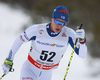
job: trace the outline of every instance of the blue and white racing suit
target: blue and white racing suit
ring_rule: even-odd
[[[21,72],[20,80],[51,80],[52,72],[52,70],[58,67],[59,65],[59,63],[65,52],[68,46],[71,45],[72,48],[74,48],[74,44],[76,39],[76,34],[74,30],[65,26],[63,27],[62,31],[58,32],[60,33],[55,33],[50,31],[50,24],[36,24],[38,25],[34,25],[25,30],[15,41],[11,49],[7,59],[13,61],[14,57],[15,54],[22,44],[26,42],[31,41],[31,45],[30,52],[28,54],[28,58],[23,65]],[[85,57],[87,53],[87,48],[86,43],[83,39],[83,41],[78,41],[76,47],[75,51],[77,55],[78,55],[83,58]]]

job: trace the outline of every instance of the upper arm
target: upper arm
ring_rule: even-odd
[[[73,29],[69,29],[69,38],[68,42],[71,46],[73,48],[76,38],[76,34],[74,30]]]
[[[23,42],[27,42],[33,39],[35,39],[37,33],[38,25],[34,25],[30,27],[23,32],[20,36],[20,37]]]
[[[69,38],[68,42],[73,49],[74,47],[74,46],[76,39],[76,34],[74,30],[73,29],[69,29]],[[79,48],[76,47],[75,50],[76,54],[79,54]]]

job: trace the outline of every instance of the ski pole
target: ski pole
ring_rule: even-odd
[[[0,78],[0,80],[7,74],[5,72]],[[8,71],[10,72],[14,72],[14,69],[12,68]]]
[[[77,37],[76,39],[73,50],[72,51],[70,59],[68,64],[64,78],[64,80],[66,80],[66,79],[70,65],[75,51],[76,46],[78,39]],[[83,25],[82,23],[78,29],[81,29]]]
[[[0,80],[7,74],[4,73],[0,78]]]

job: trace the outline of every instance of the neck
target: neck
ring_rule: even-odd
[[[48,33],[51,37],[55,37],[60,33],[55,33],[54,30],[53,32],[51,27],[53,26],[50,24],[46,26],[48,27],[46,28]]]
[[[54,32],[52,28],[52,22],[50,25],[50,31],[53,32]]]

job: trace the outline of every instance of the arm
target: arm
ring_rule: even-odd
[[[31,40],[34,40],[36,38],[37,26],[35,25],[33,26],[32,26],[27,29],[21,34],[19,34],[21,35],[17,37],[13,44],[11,48],[8,56],[4,62],[4,64],[2,66],[5,74],[7,74],[12,68],[13,64],[13,60],[16,53],[22,44]]]
[[[78,55],[82,58],[84,58],[86,56],[87,52],[86,40],[85,39],[81,40],[78,39],[78,41],[76,45],[75,51],[77,55]],[[70,44],[73,49],[74,47],[75,41],[77,36],[74,30],[70,29],[69,30],[69,39],[68,43]]]
[[[20,38],[20,36],[18,37],[17,38],[14,42],[10,50],[9,54],[7,58],[7,60],[13,61],[14,57],[15,54],[23,43],[23,42]]]
[[[21,34],[19,34],[21,35],[17,37],[12,46],[10,50],[9,54],[7,58],[8,60],[13,61],[14,57],[14,56],[22,44],[31,40],[35,39],[37,30],[37,26],[35,25],[33,26],[32,26],[27,29]]]

